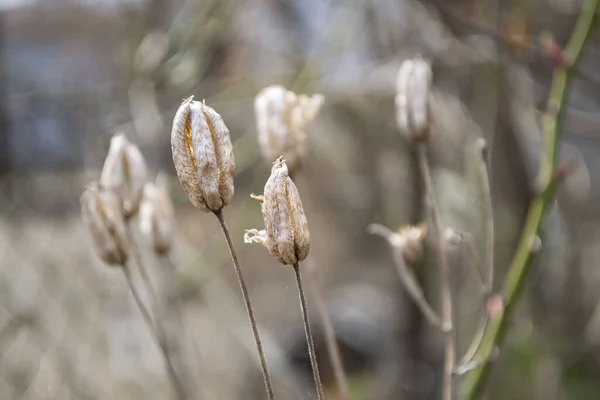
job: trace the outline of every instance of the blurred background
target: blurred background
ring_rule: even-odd
[[[573,0],[1,0],[0,5],[0,399],[163,399],[172,397],[162,361],[121,274],[97,261],[80,218],[79,197],[86,182],[98,179],[112,134],[122,132],[142,149],[153,176],[162,169],[169,174],[179,227],[171,259],[177,266],[177,293],[181,300],[184,325],[178,335],[202,399],[264,399],[264,388],[249,326],[229,256],[216,219],[191,207],[175,176],[170,151],[170,132],[173,115],[182,100],[192,94],[220,112],[231,132],[236,156],[236,195],[225,212],[250,288],[279,399],[315,398],[292,269],[280,265],[262,247],[243,244],[243,229],[263,227],[262,216],[250,193],[262,193],[270,168],[259,153],[253,110],[254,95],[267,84],[281,84],[299,93],[323,93],[326,103],[310,130],[307,160],[295,179],[304,203],[312,238],[311,255],[337,335],[355,399],[437,399],[443,354],[442,336],[427,325],[402,288],[386,241],[366,233],[366,226],[373,221],[394,228],[423,221],[424,209],[412,149],[396,129],[394,113],[395,75],[402,60],[420,54],[432,62],[435,82],[435,126],[431,146],[434,181],[446,224],[471,235],[481,258],[484,253],[483,191],[477,178],[475,139],[485,137],[491,145],[491,188],[496,226],[495,289],[500,288],[532,196],[543,139],[540,126],[553,66],[536,39],[547,30],[563,45],[569,36],[582,1]],[[595,399],[600,391],[600,132],[600,30],[592,36],[573,84],[561,150],[562,161],[575,161],[576,168],[563,182],[545,225],[542,246],[487,388],[486,399]],[[466,266],[471,256],[458,251],[451,255],[460,356],[468,346],[485,303]],[[439,271],[430,252],[416,271],[434,308],[439,309]],[[335,386],[324,348],[320,323],[309,300],[319,359],[330,399],[336,399]],[[139,236],[147,265],[158,266],[157,260]]]

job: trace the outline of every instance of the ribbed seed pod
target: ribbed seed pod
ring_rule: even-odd
[[[144,188],[144,194],[140,208],[139,222],[141,232],[148,237],[154,249],[157,254],[164,254],[169,252],[171,248],[175,231],[174,226],[174,208],[169,194],[167,177],[162,173],[157,176],[156,183],[147,182]]]
[[[430,65],[424,60],[420,58],[411,60],[407,60],[403,62],[398,72],[397,79],[397,94],[395,99],[397,123],[400,129],[407,138],[412,141],[417,141],[428,140],[431,122],[430,103],[432,80],[432,73]]]
[[[280,157],[273,165],[271,175],[266,184],[264,196],[252,196],[260,201],[266,230],[247,230],[244,238],[246,243],[259,243],[265,245],[271,254],[282,264],[293,265],[305,259],[309,253],[310,243],[310,237],[307,222],[299,194],[295,185],[288,175],[288,169],[284,160]]]
[[[142,196],[143,188],[147,178],[147,169],[145,161],[142,154],[137,146],[127,140],[123,134],[117,134],[112,137],[109,151],[104,163],[100,179],[100,183],[105,189],[113,191],[117,194],[121,202],[124,216],[128,218],[134,215],[138,210]]]
[[[281,156],[285,157],[289,170],[294,171],[299,167],[306,152],[307,130],[319,111],[324,101],[324,96],[319,94],[308,96],[304,94],[299,95],[279,85],[273,85],[261,90],[255,98],[255,112],[259,144],[263,156],[267,162],[271,163]]]
[[[179,108],[174,118],[171,136],[171,145],[174,164],[180,181],[194,206],[205,212],[219,211],[230,202],[234,192],[234,179],[235,165],[230,134],[222,118],[215,110],[201,102],[193,101],[193,96],[184,101]]]
[[[126,228],[121,209],[121,203],[118,196],[112,191],[106,189],[96,182],[94,182],[86,188],[81,198],[82,216],[83,220],[91,235],[93,245],[97,253],[101,260],[110,265],[124,265],[128,258],[129,252],[127,241]]]

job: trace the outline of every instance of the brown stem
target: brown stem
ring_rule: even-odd
[[[299,294],[301,310],[308,348],[309,356],[312,370],[317,392],[318,400],[325,400],[324,392],[318,368],[315,349],[311,330],[307,308],[305,295],[298,263],[293,265],[295,273]]]
[[[132,276],[128,266],[124,265],[121,268],[125,276],[131,292],[138,307],[146,323],[162,354],[170,381],[180,400],[185,400],[189,398],[186,393],[182,384],[176,372],[169,354],[168,348],[164,339],[164,332],[161,332],[153,322],[151,315],[144,304],[138,291],[133,282]]]
[[[316,274],[316,269],[311,259],[309,267],[308,285],[313,297],[315,305],[323,326],[326,348],[331,363],[334,376],[340,395],[341,400],[350,400],[351,397],[346,374],[344,368],[333,324],[330,316],[328,312]]]
[[[274,398],[274,391],[267,365],[266,359],[259,333],[257,324],[251,303],[248,291],[233,244],[232,240],[224,219],[222,210],[214,211],[214,213],[219,221],[231,255],[235,271],[238,279],[253,333],[259,357],[268,399],[273,400]]]
[[[453,375],[454,371],[456,354],[454,333],[453,326],[453,314],[450,278],[450,271],[447,259],[447,242],[444,236],[444,227],[440,217],[431,176],[427,153],[426,144],[420,143],[417,146],[417,150],[419,169],[424,185],[431,215],[432,222],[435,228],[438,238],[439,247],[437,252],[439,265],[442,273],[442,324],[446,335],[444,368],[443,375],[443,400],[452,400],[453,396]]]

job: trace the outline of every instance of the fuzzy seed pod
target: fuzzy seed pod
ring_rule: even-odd
[[[163,174],[159,174],[155,183],[147,182],[144,188],[144,194],[140,209],[140,231],[148,237],[154,249],[157,254],[163,254],[168,253],[171,247],[175,230],[174,227],[174,210],[169,194],[167,177]]]
[[[288,175],[288,169],[284,160],[280,157],[273,165],[271,175],[265,186],[264,196],[252,196],[261,203],[261,206],[266,230],[248,230],[244,237],[245,243],[259,243],[265,245],[271,254],[282,264],[293,265],[305,259],[309,253],[310,239],[307,223],[300,197],[297,188]]]
[[[416,226],[406,226],[400,229],[399,234],[399,244],[398,248],[400,249],[404,261],[409,265],[414,265],[420,262],[423,256],[423,244],[427,231],[427,227],[424,225],[420,225]]]
[[[306,152],[307,129],[317,115],[324,101],[324,96],[319,94],[308,96],[304,94],[299,95],[279,85],[273,85],[261,90],[255,98],[255,111],[259,145],[264,158],[267,162],[272,163],[282,155],[285,159],[290,171],[294,171],[299,167]]]
[[[121,266],[125,264],[129,255],[129,251],[127,240],[126,229],[121,209],[121,203],[118,196],[112,191],[105,189],[99,183],[95,182],[86,188],[81,198],[82,214],[82,218],[91,235],[93,245],[101,260],[110,265],[117,265]]]
[[[105,160],[100,179],[100,185],[108,190],[114,191],[118,196],[121,202],[124,216],[128,218],[134,215],[138,210],[140,202],[142,197],[143,187],[147,178],[147,169],[145,161],[142,154],[137,146],[127,140],[123,134],[117,134],[112,137],[108,154]]]
[[[201,102],[193,101],[193,96],[184,101],[179,108],[174,118],[171,136],[171,145],[174,164],[180,181],[194,206],[205,212],[219,211],[229,203],[234,193],[234,179],[235,165],[230,134],[222,118],[215,110]]]
[[[400,129],[407,138],[412,141],[428,140],[431,121],[430,103],[432,80],[432,73],[430,65],[424,60],[420,58],[411,60],[407,60],[403,62],[398,72],[397,79],[397,94],[395,99],[397,123]]]

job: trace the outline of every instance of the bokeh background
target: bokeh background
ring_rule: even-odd
[[[257,147],[253,100],[260,88],[277,82],[299,93],[324,93],[326,102],[310,132],[308,158],[295,179],[304,203],[312,238],[311,257],[336,329],[355,399],[431,399],[438,398],[443,338],[426,324],[405,294],[395,272],[390,249],[381,238],[366,234],[366,226],[374,221],[394,228],[424,220],[424,209],[412,150],[394,125],[394,78],[401,60],[420,54],[433,63],[436,90],[435,127],[431,145],[435,185],[446,224],[470,234],[480,254],[484,253],[482,188],[478,184],[474,139],[484,136],[491,145],[491,188],[496,226],[495,287],[500,287],[532,196],[543,138],[539,128],[553,67],[536,40],[544,30],[565,44],[582,2],[573,0],[4,0],[0,1],[0,399],[164,399],[172,396],[159,354],[119,272],[102,265],[94,255],[80,218],[79,197],[86,182],[98,178],[111,136],[120,130],[141,147],[153,175],[162,169],[169,173],[178,222],[176,244],[171,257],[177,268],[177,293],[183,304],[184,329],[176,330],[202,399],[261,399],[265,394],[250,331],[228,253],[216,219],[191,207],[173,172],[169,135],[173,114],[183,98],[193,94],[222,114],[233,136],[236,161],[236,196],[225,212],[249,284],[279,399],[315,398],[292,269],[279,265],[262,247],[243,244],[243,229],[262,227],[262,216],[250,193],[260,193],[270,172]],[[600,391],[600,208],[600,31],[594,32],[573,85],[560,160],[576,162],[576,168],[564,181],[545,224],[541,249],[485,394],[486,399],[595,399]],[[466,348],[485,303],[468,271],[469,255],[459,251],[451,255],[460,355]],[[434,307],[439,309],[439,270],[429,255],[416,271]],[[312,314],[323,375],[332,400],[336,394],[316,314]],[[143,256],[149,266],[159,265],[147,246]]]

